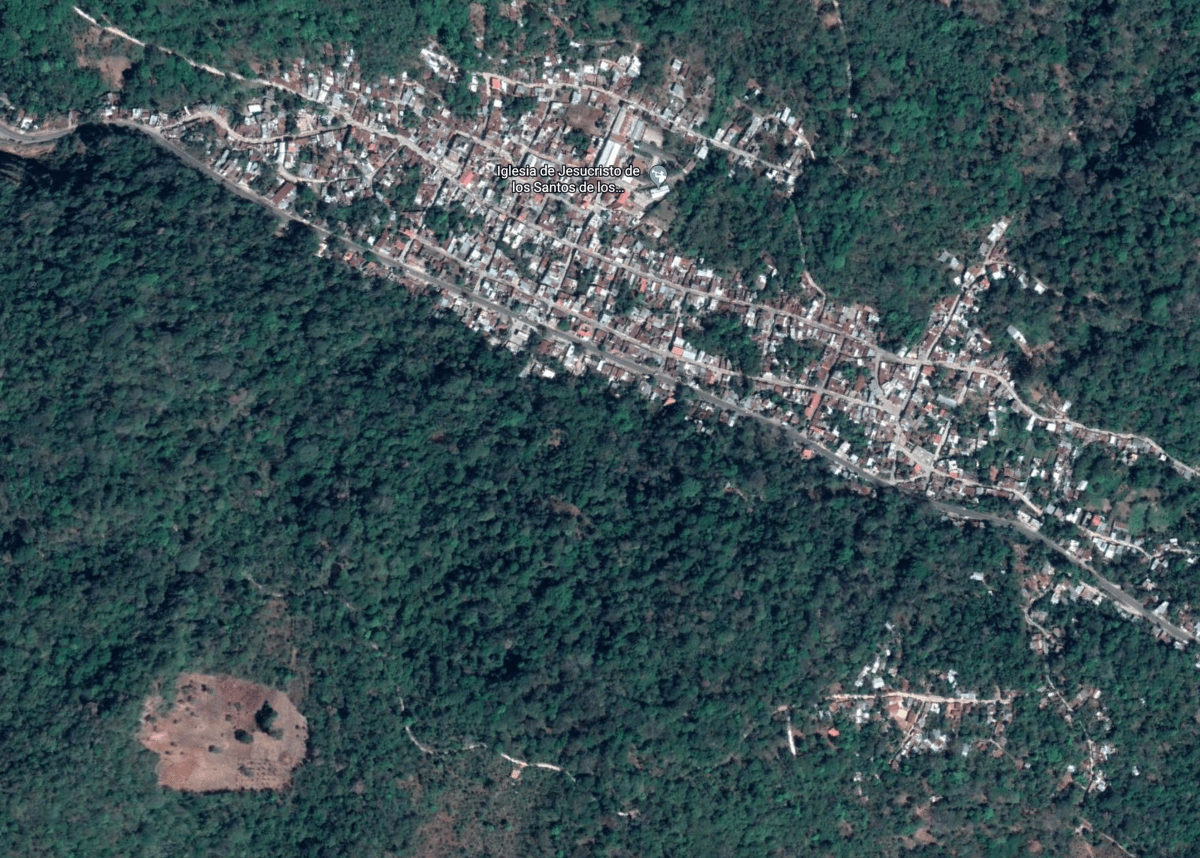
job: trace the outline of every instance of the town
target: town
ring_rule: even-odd
[[[894,351],[885,348],[880,316],[871,306],[836,303],[808,273],[780,290],[772,267],[748,281],[672,251],[661,204],[698,165],[712,158],[753,173],[780,195],[790,195],[813,150],[800,118],[785,106],[764,113],[742,105],[736,120],[708,129],[712,82],[677,58],[657,86],[640,87],[637,55],[601,56],[576,68],[558,55],[496,73],[465,73],[431,47],[421,51],[422,72],[366,80],[348,47],[319,67],[302,59],[257,80],[193,63],[200,70],[242,82],[244,95],[236,105],[192,104],[173,114],[124,107],[117,92],[92,121],[137,128],[251,199],[321,234],[320,254],[434,299],[494,345],[528,357],[524,375],[600,374],[619,390],[632,389],[665,407],[682,407],[700,430],[750,417],[776,426],[866,492],[885,484],[933,498],[950,514],[974,510],[1002,516],[1032,536],[1040,535],[1099,579],[1092,592],[1182,647],[1200,636],[1200,616],[1160,592],[1147,607],[1087,565],[1133,555],[1155,574],[1197,561],[1193,545],[1132,532],[1128,518],[1098,509],[1076,469],[1082,449],[1099,448],[1119,466],[1152,459],[1190,480],[1197,472],[1149,439],[1085,426],[1070,417],[1071,403],[1048,394],[1031,406],[1017,392],[1006,355],[977,324],[977,315],[992,283],[1008,277],[1036,293],[1051,287],[1007,262],[1004,241],[1011,220],[999,217],[974,252],[931,252],[930,264],[943,266],[954,292],[936,304],[920,340]],[[753,370],[700,345],[707,319],[737,318],[758,359]],[[19,111],[9,117],[22,132],[37,133],[38,118]],[[452,111],[442,95],[463,84],[471,97]],[[1011,326],[1005,334],[1024,352],[1029,346],[1022,332]],[[137,42],[119,29],[101,27],[111,35]],[[661,184],[649,175],[659,166],[667,170]]]

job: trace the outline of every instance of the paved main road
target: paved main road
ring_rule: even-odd
[[[52,141],[76,132],[77,126],[73,121],[68,127],[47,129],[31,132],[27,132],[0,122],[0,140],[5,140],[22,144],[38,144]]]
[[[1193,643],[1200,640],[1196,635],[1147,610],[1138,600],[1098,572],[1094,567],[1070,553],[1067,549],[1048,537],[1020,522],[992,513],[977,511],[938,501],[929,501],[934,508],[951,516],[987,522],[1017,530],[1029,538],[1041,541],[1087,572],[1093,577],[1096,586],[1133,615],[1158,626],[1175,640],[1185,643]]]

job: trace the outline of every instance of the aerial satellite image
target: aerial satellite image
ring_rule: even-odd
[[[1200,11],[1197,0],[361,0],[0,0],[0,854],[32,858],[726,857],[1196,858],[1200,852]]]

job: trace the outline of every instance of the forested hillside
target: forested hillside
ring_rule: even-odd
[[[922,505],[893,494],[865,498],[751,424],[702,435],[678,413],[582,380],[519,380],[521,362],[435,314],[429,304],[312,257],[313,237],[284,228],[139,139],[88,131],[51,160],[10,169],[0,188],[6,297],[0,304],[0,654],[0,842],[19,855],[506,854],[586,855],[907,854],[904,838],[923,826],[948,852],[1017,856],[1035,840],[1050,854],[1065,854],[1081,817],[1145,855],[1187,855],[1193,846],[1197,692],[1190,660],[1115,617],[1085,610],[1050,665],[1033,656],[1017,603],[1015,563],[1042,564],[1039,547],[1012,546],[996,532],[957,528]],[[308,720],[311,752],[288,793],[184,796],[156,786],[152,755],[133,741],[142,699],[183,670],[231,673],[287,689]],[[1006,753],[914,757],[891,766],[897,734],[817,717],[835,683],[845,686],[894,637],[901,676],[920,684],[953,667],[965,687],[1018,691]],[[1046,675],[1066,683],[1093,675],[1113,691],[1111,741],[1123,749],[1105,794],[1055,788],[1090,736],[1036,705]],[[499,753],[563,766],[570,776],[532,768],[515,782]],[[777,708],[786,705],[803,736],[793,758]],[[963,741],[989,735],[982,720],[965,722]],[[987,589],[968,576],[986,570]]]

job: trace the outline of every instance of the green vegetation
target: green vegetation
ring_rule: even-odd
[[[819,362],[825,350],[824,345],[811,340],[786,339],[777,346],[774,357],[781,365],[785,371],[794,374]]]
[[[9,0],[0,3],[0,89],[12,103],[27,110],[44,111],[64,111],[70,107],[90,106],[108,87],[95,72],[81,73],[77,67],[72,35],[81,31],[83,23],[73,11],[71,3],[60,0],[38,0],[20,4]]]
[[[798,239],[798,220],[793,202],[779,195],[777,188],[740,170],[729,180],[730,165],[715,152],[677,185],[670,200],[677,214],[672,224],[672,239],[683,251],[729,273],[737,273],[747,280],[763,272],[769,276],[763,294],[780,294],[782,284],[794,284],[802,269],[803,254]]]
[[[403,212],[411,209],[421,185],[421,173],[419,167],[413,166],[404,171],[402,180],[395,183],[389,188],[381,189],[388,206],[399,212]]]
[[[413,64],[426,36],[436,39],[440,47],[462,64],[476,63],[466,3],[444,2],[421,3],[369,0],[346,7],[309,0],[283,0],[267,10],[257,4],[178,0],[149,4],[121,0],[92,8],[80,6],[92,16],[106,16],[109,21],[149,44],[167,46],[192,59],[221,65],[251,77],[277,60],[303,56],[313,60],[340,58],[325,52],[353,46],[356,60],[369,75],[390,73]],[[96,97],[109,88],[96,73],[80,74],[76,68],[77,42],[87,24],[73,12],[71,0],[36,0],[30,3],[6,2],[0,3],[0,60],[0,87],[14,104],[38,110],[63,111],[70,107],[94,106]],[[154,50],[144,51],[116,41],[112,52],[131,57],[136,63],[126,77],[136,85],[130,97],[145,98],[144,83],[163,75],[191,86],[198,100],[213,82],[190,79],[192,72]]]
[[[1130,468],[1113,462],[1102,449],[1086,448],[1075,463],[1075,478],[1088,483],[1082,501],[1093,510],[1106,509],[1116,504],[1130,509],[1129,527],[1133,536],[1155,534],[1161,537],[1173,536],[1183,540],[1200,540],[1200,486],[1176,473],[1173,468],[1152,458],[1143,457]]]
[[[563,136],[564,143],[571,148],[579,156],[583,156],[587,152],[592,140],[590,135],[577,129],[569,129]]]
[[[469,119],[475,116],[480,108],[482,99],[480,93],[471,91],[471,81],[469,76],[464,76],[458,82],[442,86],[442,96],[448,108],[457,116],[465,119]]]
[[[539,102],[536,96],[514,96],[505,100],[505,113],[510,119],[515,120],[525,114],[539,110]]]
[[[481,225],[481,219],[476,215],[470,215],[460,203],[455,203],[448,207],[431,206],[426,209],[424,225],[432,232],[439,243],[444,243],[452,237],[468,229],[476,228]]]
[[[178,111],[184,106],[204,102],[233,106],[244,98],[245,89],[234,80],[200,72],[183,60],[156,50],[143,51],[139,49],[135,52],[144,56],[124,76],[124,96],[132,103],[167,111]]]
[[[841,26],[830,26],[832,7],[697,1],[659,7],[623,1],[611,27],[630,26],[647,43],[650,60],[701,56],[717,77],[718,104],[744,97],[752,107],[788,103],[801,118],[819,158],[805,167],[794,198],[800,213],[806,264],[833,295],[876,305],[889,335],[903,341],[924,324],[932,298],[952,287],[932,258],[943,248],[970,253],[994,218],[1016,215],[1011,244],[1014,258],[1063,294],[1034,301],[1010,281],[984,304],[996,302],[991,333],[998,342],[1007,324],[1024,319],[1023,331],[1044,329],[1056,347],[1042,366],[1027,368],[1030,380],[1044,380],[1074,401],[1081,420],[1151,434],[1182,455],[1200,456],[1200,436],[1176,415],[1200,409],[1200,337],[1194,240],[1200,194],[1200,166],[1191,155],[1200,132],[1200,100],[1195,97],[1200,66],[1200,25],[1190,4],[1126,4],[1081,0],[1045,8],[1010,2],[914,5],[896,0],[841,3]],[[681,247],[732,268],[794,244],[736,214],[744,180],[712,176],[703,201],[684,218],[675,237]],[[751,77],[765,90],[757,99],[743,89]]]
[[[713,313],[700,320],[700,328],[692,328],[685,332],[686,339],[700,350],[726,357],[741,374],[751,376],[760,375],[762,370],[761,347],[750,339],[753,331],[744,324],[742,315],[735,313]]]

